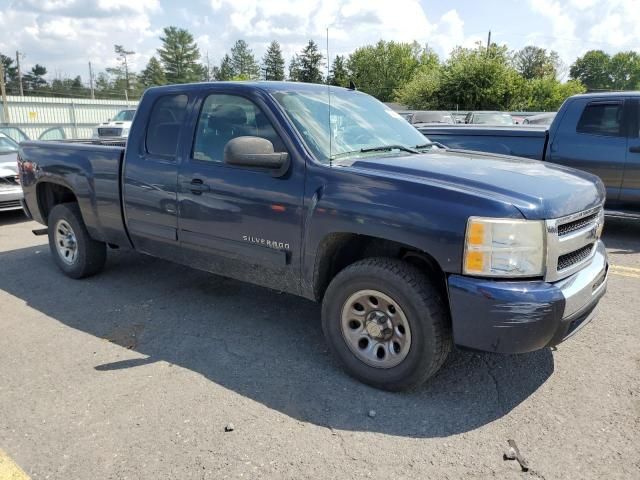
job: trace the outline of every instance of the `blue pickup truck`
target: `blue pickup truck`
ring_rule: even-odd
[[[601,236],[605,193],[602,182],[593,175],[561,166],[523,159],[451,150],[428,142],[417,130],[377,100],[358,91],[317,85],[276,82],[217,82],[152,88],[144,92],[125,147],[67,142],[24,142],[18,158],[26,213],[47,227],[33,232],[48,235],[53,259],[65,274],[76,279],[95,274],[104,267],[107,249],[129,249],[322,302],[322,325],[328,344],[350,375],[379,388],[398,390],[418,385],[439,370],[452,346],[502,353],[528,352],[558,344],[587,324],[607,286],[608,261]]]
[[[607,195],[607,215],[628,218],[640,219],[640,92],[583,93],[569,98],[562,105],[549,128],[532,126],[419,126],[419,130],[431,140],[439,142],[449,147],[530,158],[550,162],[584,170],[600,177],[605,184]]]

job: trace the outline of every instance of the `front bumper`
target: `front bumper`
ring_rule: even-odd
[[[21,187],[9,186],[11,187],[4,187],[0,188],[0,211],[18,210],[22,208],[21,200],[23,199],[23,192]]]
[[[595,307],[606,290],[608,278],[608,261],[604,244],[599,240],[594,257],[589,264],[568,278],[552,283],[541,281],[501,281],[454,275],[447,277],[453,329],[454,342],[461,347],[501,353],[524,353],[559,344],[575,333],[592,319]]]

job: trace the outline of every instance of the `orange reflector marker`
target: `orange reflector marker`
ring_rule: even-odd
[[[282,212],[286,211],[286,207],[282,205],[272,204],[271,206],[271,210],[275,212]]]
[[[473,245],[482,245],[484,241],[485,226],[481,223],[474,223],[469,224],[468,239],[468,244]]]
[[[483,270],[484,262],[484,256],[483,252],[473,251],[468,251],[466,257],[466,269],[469,271],[477,271],[479,272]]]

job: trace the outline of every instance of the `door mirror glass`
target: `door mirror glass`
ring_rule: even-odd
[[[274,147],[271,141],[264,138],[252,136],[242,136],[231,139],[225,146],[224,151],[224,162],[230,165],[253,168],[259,168],[271,170],[274,175],[283,175],[286,171],[288,166],[289,160],[288,154],[284,152],[274,152]]]

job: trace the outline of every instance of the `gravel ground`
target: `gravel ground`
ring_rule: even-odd
[[[614,269],[596,319],[558,349],[517,356],[454,352],[438,375],[416,392],[397,394],[376,391],[347,377],[328,353],[321,334],[318,305],[302,299],[199,272],[133,253],[110,254],[106,271],[90,279],[75,281],[64,277],[54,266],[44,237],[34,237],[30,231],[39,226],[17,214],[0,214],[0,447],[34,479],[67,479],[352,478],[609,478],[640,478],[640,225],[611,221],[604,235]],[[502,460],[508,439],[514,439],[531,467],[524,474],[516,462]]]

